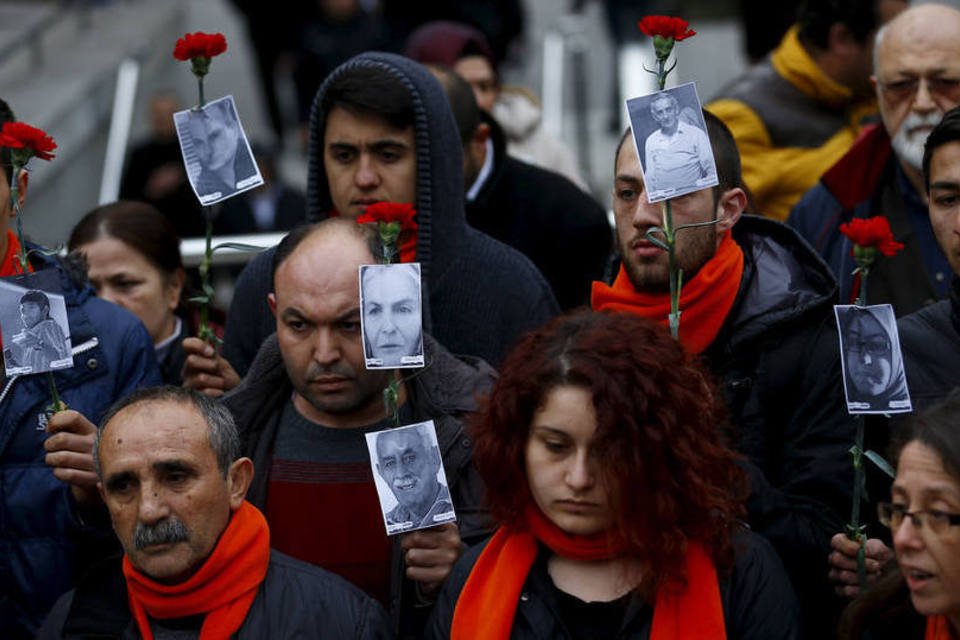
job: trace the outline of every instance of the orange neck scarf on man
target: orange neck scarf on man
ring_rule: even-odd
[[[700,354],[708,348],[717,336],[733,305],[742,279],[744,264],[744,254],[728,231],[714,256],[701,268],[694,278],[682,284],[679,306],[681,313],[679,341],[689,353]],[[609,310],[631,312],[658,322],[667,327],[670,310],[670,293],[651,293],[636,291],[629,278],[622,264],[612,287],[600,282],[593,282],[591,308],[597,311]]]
[[[606,535],[574,536],[564,532],[546,518],[539,509],[531,505],[525,511],[526,527],[521,529],[499,528],[480,555],[469,576],[455,607],[451,630],[451,640],[507,640],[510,636],[523,585],[538,553],[538,540],[559,556],[586,561],[595,561],[614,558],[622,554],[622,548],[612,544]],[[683,640],[690,638],[709,640],[725,640],[725,627],[715,566],[701,544],[690,542],[686,556],[686,586],[675,585],[658,589],[650,640]]]
[[[144,640],[154,640],[147,615],[157,619],[169,619],[205,614],[199,640],[226,640],[241,627],[254,600],[258,589],[266,574],[270,555],[269,528],[262,513],[245,500],[239,509],[235,511],[212,553],[194,575],[180,584],[168,585],[158,583],[134,568],[126,555],[123,560],[123,571],[127,584],[129,602],[132,615]]]
[[[946,616],[941,615],[927,617],[925,640],[956,640],[959,636],[953,632],[949,621]]]
[[[1,264],[0,262],[0,277],[4,277],[14,275],[21,273],[19,260],[18,256],[21,246],[16,234],[12,230],[8,230],[6,235],[7,237],[7,248]],[[29,265],[27,270],[32,271]]]

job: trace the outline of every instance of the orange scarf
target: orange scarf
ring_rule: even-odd
[[[927,617],[925,640],[954,640],[957,636],[952,632],[950,623],[944,615]]]
[[[245,500],[233,515],[212,553],[196,573],[183,583],[171,585],[157,583],[133,567],[126,555],[123,560],[123,572],[126,579],[131,612],[144,640],[154,640],[147,615],[157,619],[179,618],[206,613],[200,635],[200,640],[226,640],[241,627],[254,600],[259,586],[265,577],[269,562],[269,528],[261,512]]]
[[[451,640],[507,640],[510,636],[522,587],[537,555],[539,540],[558,555],[579,560],[598,560],[616,557],[621,550],[611,546],[605,534],[586,537],[566,534],[545,518],[538,508],[530,506],[525,510],[527,529],[499,528],[479,557],[471,572],[456,604],[451,629]],[[715,567],[702,545],[690,542],[686,556],[687,585],[660,588],[657,592],[650,640],[725,640],[725,627]]]
[[[743,253],[728,231],[715,254],[699,271],[694,278],[682,284],[679,306],[681,312],[680,341],[689,353],[700,354],[712,344],[732,307],[742,279],[744,264]],[[595,311],[609,310],[630,312],[656,321],[667,327],[670,310],[670,297],[668,293],[649,293],[637,291],[633,286],[622,264],[612,287],[600,282],[593,282],[591,305]]]
[[[17,256],[20,250],[20,244],[16,235],[12,230],[7,230],[7,249],[0,267],[0,277],[4,277],[19,274],[21,273],[19,260]],[[28,270],[32,272],[32,268],[28,266]]]

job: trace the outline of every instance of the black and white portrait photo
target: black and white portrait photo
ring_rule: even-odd
[[[188,179],[201,204],[206,205],[216,203],[263,184],[263,179],[255,162],[236,110],[232,95],[208,103],[201,109],[191,109],[174,113],[174,120]]]
[[[16,276],[0,280],[0,331],[3,343],[4,368],[7,376],[33,374],[73,367],[73,362],[69,328],[64,297],[60,293],[58,277],[54,271],[41,271],[25,276]]]
[[[852,305],[834,306],[838,325],[845,393],[849,414],[895,413],[911,412],[912,408],[905,373],[894,311],[890,304],[863,307]]]
[[[691,82],[669,89],[627,100],[627,107],[634,139],[641,164],[648,201],[653,203],[719,184],[716,167],[695,85]]]
[[[416,263],[382,265],[362,265],[359,269],[361,312],[361,328],[367,369],[381,369],[420,367],[424,365],[420,265]]]
[[[366,434],[373,472],[388,535],[430,527],[455,520],[456,516],[442,462],[433,421],[429,421]]]

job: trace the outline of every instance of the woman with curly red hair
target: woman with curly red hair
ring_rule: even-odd
[[[489,505],[500,526],[488,542],[466,552],[448,579],[427,626],[428,639],[608,638],[777,640],[799,638],[797,602],[778,557],[769,545],[739,524],[746,484],[735,454],[725,444],[719,427],[721,412],[717,391],[662,328],[634,315],[581,312],[559,318],[525,337],[502,365],[502,374],[474,425],[474,461],[487,483]]]

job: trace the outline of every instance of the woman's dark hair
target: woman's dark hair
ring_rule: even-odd
[[[114,238],[133,248],[166,276],[171,276],[183,267],[179,246],[180,240],[172,223],[153,206],[143,202],[123,200],[98,207],[84,216],[72,231],[68,243],[68,251],[73,252],[82,246],[104,237]]]
[[[611,535],[648,568],[655,584],[666,578],[683,579],[683,560],[687,540],[703,542],[720,568],[728,568],[732,561],[731,532],[743,512],[746,480],[737,463],[738,455],[728,448],[720,429],[721,409],[718,392],[667,331],[650,321],[630,314],[583,311],[559,317],[541,329],[526,335],[502,364],[502,374],[481,411],[473,418],[472,429],[475,439],[474,460],[487,485],[490,509],[498,521],[509,526],[521,523],[524,507],[532,500],[525,471],[525,450],[533,417],[551,390],[560,385],[577,385],[591,392],[598,423],[591,448],[600,461],[599,480],[608,493],[616,522]]]
[[[918,617],[909,600],[909,591],[898,568],[894,565],[890,567],[889,572],[847,607],[840,622],[838,638],[852,640],[861,638],[866,629],[890,629],[894,625],[904,625],[905,630]],[[912,442],[922,443],[937,453],[945,470],[960,484],[960,430],[957,425],[960,420],[960,390],[954,390],[943,400],[914,418],[892,445],[890,459],[897,461],[905,446]],[[904,631],[897,631],[883,637],[921,637],[910,635]]]

